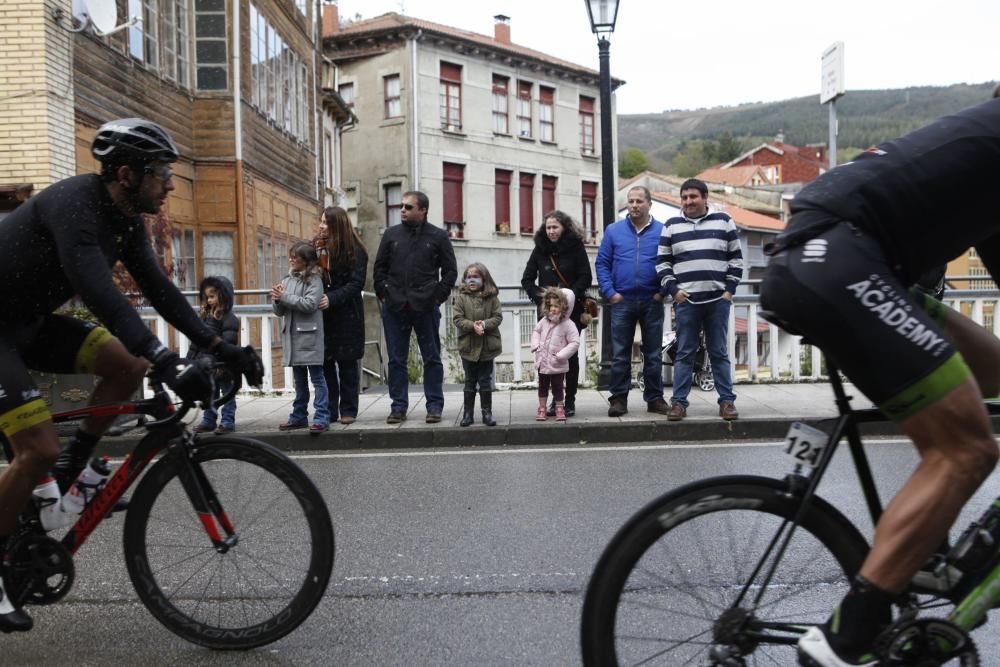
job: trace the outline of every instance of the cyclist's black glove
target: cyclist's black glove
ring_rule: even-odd
[[[242,373],[250,386],[259,387],[263,384],[264,372],[263,363],[252,346],[239,347],[221,340],[212,350],[213,354],[235,372]]]
[[[152,360],[153,368],[180,399],[186,402],[193,402],[198,401],[206,405],[212,400],[214,389],[214,383],[208,367],[204,364],[181,358],[178,354],[164,348]]]

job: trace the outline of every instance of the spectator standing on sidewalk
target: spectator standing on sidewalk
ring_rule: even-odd
[[[547,316],[542,307],[541,295],[545,287],[562,287],[571,289],[575,297],[575,305],[569,317],[580,333],[589,322],[590,316],[584,314],[584,301],[593,277],[581,230],[565,212],[554,210],[545,215],[543,224],[536,232],[534,238],[535,246],[526,265],[521,282],[522,287],[539,309],[539,320]],[[579,373],[579,350],[570,358],[565,390],[565,409],[567,416],[574,416]],[[547,411],[548,416],[555,416],[554,398]]]
[[[549,389],[551,388],[556,408],[555,415],[556,421],[566,421],[567,417],[564,405],[564,380],[569,367],[568,360],[577,352],[579,345],[579,331],[569,318],[575,298],[571,289],[550,287],[544,290],[542,299],[543,309],[546,316],[539,321],[534,329],[531,341],[531,350],[535,356],[535,367],[537,368],[539,404],[535,421],[546,421],[547,417],[546,402]]]
[[[234,345],[238,344],[240,323],[233,311],[234,303],[234,289],[230,280],[223,276],[207,276],[199,284],[200,318],[214,333],[227,343]],[[235,432],[236,399],[234,397],[222,406],[220,420],[219,413],[213,405],[205,407],[201,423],[193,428],[194,433],[214,432],[219,435]],[[214,355],[192,343],[187,355],[188,359],[208,358],[214,361]],[[214,395],[215,399],[232,390],[231,384],[224,386],[218,383]]]
[[[427,424],[440,422],[444,404],[443,375],[439,337],[440,305],[448,299],[457,278],[457,266],[453,248],[446,232],[426,221],[430,201],[424,193],[417,191],[403,193],[400,210],[401,224],[390,227],[383,235],[373,267],[374,290],[382,305],[381,310],[389,358],[388,382],[392,405],[385,423],[396,424],[406,420],[408,405],[408,383],[407,364],[411,334],[415,332],[423,363],[423,381]]]
[[[319,233],[314,241],[316,247],[322,246],[327,263],[329,282],[320,301],[324,324],[324,374],[328,389],[331,421],[338,420],[344,425],[354,423],[358,415],[360,386],[360,361],[364,353],[365,329],[362,291],[367,273],[368,257],[363,244],[352,226],[347,212],[342,207],[327,207],[322,215]]]
[[[480,395],[483,423],[488,426],[496,426],[492,413],[492,399],[494,368],[494,359],[502,352],[502,342],[499,330],[502,319],[501,305],[498,296],[498,289],[487,268],[479,262],[470,265],[465,269],[459,294],[455,297],[453,322],[458,331],[458,347],[462,360],[465,379],[463,416],[459,426],[466,427],[474,423],[474,409],[477,386]]]
[[[642,339],[643,372],[645,381],[644,398],[649,412],[665,414],[670,410],[663,398],[662,361],[662,344],[664,313],[663,300],[656,269],[656,260],[663,224],[650,216],[651,198],[648,188],[637,186],[627,192],[628,213],[625,218],[608,226],[605,230],[595,265],[601,294],[606,301],[605,310],[610,310],[613,361],[611,367],[609,417],[620,417],[626,413],[628,394],[631,387],[631,353],[636,325],[640,327]]]
[[[705,332],[707,350],[718,394],[719,416],[727,422],[738,418],[733,390],[732,370],[728,352],[728,328],[733,296],[742,277],[743,261],[738,229],[730,216],[722,211],[710,211],[708,205],[708,189],[705,183],[697,179],[689,179],[681,185],[682,215],[667,220],[662,231],[657,262],[657,270],[663,290],[672,297],[677,337],[677,353],[674,363],[673,395],[667,419],[677,422],[686,416],[694,363],[701,330]]]
[[[310,243],[296,242],[289,251],[289,272],[282,282],[271,288],[274,314],[282,316],[282,364],[293,368],[295,395],[292,411],[287,421],[279,426],[279,430],[286,431],[309,427],[310,433],[316,436],[329,428],[329,412],[328,393],[323,371],[323,317],[319,307],[324,288],[324,283],[316,249]],[[314,390],[314,408],[313,425],[308,425],[309,382],[311,378]]]

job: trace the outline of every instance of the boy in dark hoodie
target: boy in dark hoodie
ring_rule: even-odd
[[[236,345],[238,341],[240,325],[238,319],[232,312],[234,303],[234,288],[229,279],[222,276],[206,276],[199,285],[199,300],[201,304],[199,314],[203,322],[224,341]],[[209,407],[204,410],[202,422],[193,429],[196,433],[213,432],[219,435],[235,431],[236,401],[234,397],[223,406],[217,428],[218,411],[213,407]],[[211,354],[192,345],[188,353],[188,358],[195,359],[203,354],[213,358]],[[228,386],[221,385],[216,388],[216,397],[229,390]]]

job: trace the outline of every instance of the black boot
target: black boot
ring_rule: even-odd
[[[491,426],[496,426],[496,422],[492,414],[492,391],[481,391],[480,396],[482,408],[482,419],[484,425]]]
[[[460,426],[467,427],[474,423],[474,409],[476,393],[473,391],[464,391],[464,411]]]

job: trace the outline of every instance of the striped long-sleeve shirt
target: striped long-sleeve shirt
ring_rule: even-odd
[[[725,291],[734,294],[742,277],[743,261],[738,229],[729,215],[720,211],[714,211],[697,220],[678,215],[666,221],[661,235],[657,259],[657,275],[664,293],[674,297],[679,289],[685,290],[693,303],[705,303],[720,299]]]

